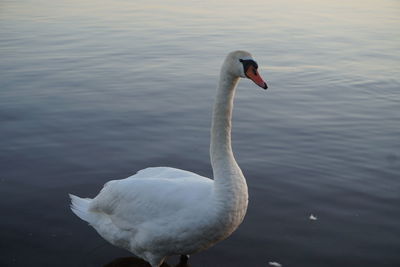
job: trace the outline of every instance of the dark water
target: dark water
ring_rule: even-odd
[[[270,88],[266,93],[247,81],[241,81],[235,102],[233,142],[236,157],[248,180],[250,203],[247,216],[242,226],[232,237],[209,250],[191,257],[191,266],[269,266],[269,262],[276,261],[286,267],[363,266],[400,266],[400,33],[400,2],[395,0],[347,1],[218,1],[66,1],[3,0],[0,7],[0,266],[102,266],[131,254],[107,244],[90,228],[69,211],[68,192],[93,197],[107,180],[126,177],[147,166],[172,166],[211,176],[208,154],[211,109],[220,65],[227,52],[238,49],[250,50],[257,59]],[[309,220],[310,213],[319,219]]]

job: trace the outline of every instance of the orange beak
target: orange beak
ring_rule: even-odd
[[[260,75],[257,70],[254,66],[249,66],[249,67],[246,72],[246,76],[250,79],[256,84],[261,87],[261,88],[266,89],[268,88],[267,84]]]

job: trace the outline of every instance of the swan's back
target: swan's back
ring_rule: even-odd
[[[140,171],[136,174],[125,179],[119,180],[113,180],[107,183],[101,191],[93,200],[90,207],[91,211],[101,212],[111,216],[117,225],[124,224],[123,221],[128,220],[130,227],[159,219],[164,220],[169,217],[178,216],[185,216],[183,217],[176,217],[184,219],[187,213],[191,213],[195,207],[199,208],[203,205],[207,205],[207,201],[210,200],[212,189],[212,180],[187,171],[165,167],[158,167],[154,168],[148,168]]]

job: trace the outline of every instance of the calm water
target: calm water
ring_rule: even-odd
[[[0,4],[0,182],[0,266],[100,266],[131,254],[107,244],[90,228],[69,211],[68,192],[83,196],[94,196],[108,180],[126,177],[145,167],[167,165],[211,176],[208,153],[210,116],[220,64],[228,51],[244,48],[254,54],[270,87],[266,93],[247,80],[240,83],[235,104],[233,141],[236,157],[247,178],[250,192],[250,204],[245,222],[231,238],[191,258],[191,267],[210,266],[268,266],[268,262],[275,261],[286,267],[363,266],[400,267],[400,2],[395,0],[349,1],[278,0],[268,1],[151,1],[3,0]],[[310,213],[318,217],[318,221],[309,220]]]

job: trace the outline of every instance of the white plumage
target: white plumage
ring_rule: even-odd
[[[249,77],[257,84],[266,89],[266,83],[262,80],[257,71],[257,66],[249,53],[242,51],[236,51],[228,54],[221,69],[220,81],[217,91],[217,98],[214,106],[211,136],[210,153],[214,176],[214,180],[183,170],[167,167],[155,167],[145,169],[126,179],[109,181],[94,199],[80,198],[71,194],[71,209],[81,219],[88,222],[101,236],[112,244],[126,249],[149,262],[154,267],[159,267],[168,255],[188,255],[205,249],[226,238],[239,226],[243,219],[247,209],[248,197],[246,181],[233,156],[230,137],[233,102],[235,90],[239,77]]]

